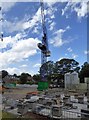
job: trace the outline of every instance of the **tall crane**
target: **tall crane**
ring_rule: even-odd
[[[42,43],[38,43],[38,47],[41,51],[41,66],[45,64],[44,63],[48,62],[47,61],[47,57],[50,57],[50,53],[48,45],[47,32],[45,21],[44,7],[44,5],[43,0],[40,1],[41,10],[42,24],[42,28],[43,32],[42,30],[43,34],[42,39]],[[43,90],[47,88],[44,86],[48,86],[45,84],[49,84],[47,82],[47,74],[46,76],[47,71],[46,71],[45,67],[41,67],[40,70],[41,80],[38,84],[38,88],[39,90],[42,89],[40,90],[44,89]]]
[[[0,4],[0,37],[1,41],[3,41],[3,37],[2,26],[3,19],[2,14],[2,8]]]

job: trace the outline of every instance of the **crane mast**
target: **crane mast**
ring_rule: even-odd
[[[47,61],[47,57],[50,57],[50,52],[48,46],[47,32],[45,21],[45,16],[44,9],[44,5],[43,0],[40,1],[41,10],[42,24],[42,30],[43,34],[42,39],[42,43],[38,43],[38,47],[41,51],[41,66],[43,66]],[[41,82],[42,83],[38,84],[38,88],[39,90],[41,85],[41,88],[43,84],[43,87],[42,89],[45,89],[45,85],[44,84],[47,84],[47,69],[46,71],[45,67],[41,67],[40,70]]]

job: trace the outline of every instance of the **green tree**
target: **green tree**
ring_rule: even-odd
[[[18,77],[17,74],[13,74],[14,77]]]
[[[62,59],[61,60],[56,62],[55,65],[55,69],[54,73],[56,73],[64,75],[66,73],[71,72],[75,72],[73,71],[79,72],[80,69],[79,64],[79,63],[73,59],[64,58]]]
[[[77,71],[75,72],[79,72],[80,69],[79,64],[78,62],[73,59],[64,58],[62,59],[61,60],[56,62],[57,63],[53,63],[53,61],[49,61],[42,65],[40,69],[40,73],[41,71],[43,75],[44,72],[45,76],[47,76],[47,79],[49,82],[50,83],[54,82],[54,84],[56,80],[58,84],[60,83],[63,87],[64,85],[64,80],[63,82],[65,73]]]
[[[41,80],[40,75],[41,74],[35,74],[34,76],[33,74],[33,79],[35,82],[36,83],[37,83]]]
[[[6,70],[2,70],[2,79],[9,74],[8,73]]]
[[[28,79],[28,73],[22,73],[20,77],[20,80],[21,84],[26,84]]]
[[[84,82],[84,78],[87,77],[89,77],[89,63],[87,62],[85,62],[82,66],[82,67],[79,74],[80,81],[81,83]]]
[[[65,73],[71,72],[71,73],[75,71],[78,72],[79,72],[80,69],[79,64],[78,62],[73,59],[64,58],[62,59],[61,60],[56,62],[54,65],[54,70],[53,74],[54,72],[53,78],[54,76],[54,82],[56,79],[57,83],[58,84],[62,87],[64,87],[64,77]]]

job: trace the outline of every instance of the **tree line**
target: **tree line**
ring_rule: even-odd
[[[49,61],[44,64],[41,66],[38,74],[34,74],[32,77],[29,73],[22,73],[22,74],[18,76],[19,75],[15,74],[13,76],[18,78],[20,79],[20,83],[24,84],[27,83],[28,79],[28,78],[32,78],[35,82],[36,83],[41,80],[40,71],[42,72],[42,70],[45,74],[49,83],[52,82],[57,81],[57,83],[63,82],[64,78],[64,75],[69,72],[71,73],[75,71],[78,73],[80,80],[81,84],[82,83],[84,82],[84,78],[87,77],[89,77],[89,63],[87,62],[83,62],[85,63],[81,66],[79,66],[79,62],[77,62],[77,61],[73,59],[64,58],[54,63],[53,61]],[[2,80],[6,75],[10,75],[9,74],[6,70],[2,70]]]

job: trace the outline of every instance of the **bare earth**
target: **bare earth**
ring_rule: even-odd
[[[24,98],[28,92],[38,91],[37,90],[37,86],[31,86],[33,87],[25,88],[19,88],[15,89],[17,88],[13,89],[9,89],[5,90],[4,95],[3,93],[3,97],[14,99],[14,100]]]

